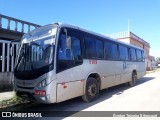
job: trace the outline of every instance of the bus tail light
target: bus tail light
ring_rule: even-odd
[[[36,90],[34,91],[35,95],[44,96],[46,95],[46,91],[44,90]]]

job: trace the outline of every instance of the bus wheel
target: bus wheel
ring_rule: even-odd
[[[91,77],[90,76],[87,80],[85,91],[85,93],[82,97],[82,99],[86,102],[90,102],[94,100],[98,97],[99,93],[99,86],[98,82],[95,78]]]
[[[132,87],[135,86],[137,78],[137,76],[133,71],[132,76],[132,81],[131,81],[127,84],[130,84],[128,85]]]

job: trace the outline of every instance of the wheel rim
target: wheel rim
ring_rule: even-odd
[[[96,84],[93,83],[89,86],[88,91],[89,96],[93,97],[96,96],[97,92],[97,88]]]

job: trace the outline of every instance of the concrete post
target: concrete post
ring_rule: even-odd
[[[8,24],[7,29],[10,30],[10,21],[12,20],[8,19]]]
[[[24,32],[24,23],[22,23],[22,27],[21,32],[25,33]]]
[[[2,28],[2,17],[0,17],[0,28]]]
[[[2,72],[4,72],[5,68],[5,43],[1,44],[3,45],[2,48]]]
[[[17,26],[18,28],[18,23],[19,22],[15,21],[15,31],[19,30],[18,29]]]

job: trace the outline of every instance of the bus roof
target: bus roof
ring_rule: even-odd
[[[127,46],[136,48],[141,50],[145,50],[141,48],[127,43],[120,41],[117,40],[106,36],[102,34],[91,31],[80,27],[75,25],[64,23],[53,23],[51,24],[56,24],[60,27],[67,27],[77,29],[82,31],[85,32],[95,35],[100,37],[105,38],[118,43],[123,44]]]

